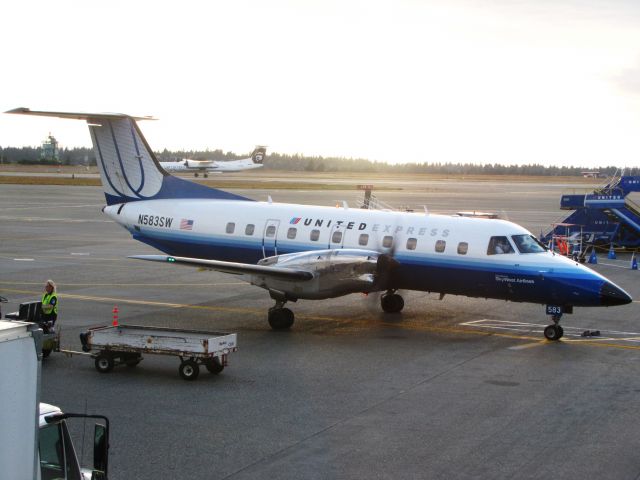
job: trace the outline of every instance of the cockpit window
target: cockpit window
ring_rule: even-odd
[[[510,254],[515,253],[514,249],[509,242],[507,236],[493,236],[490,240],[487,252],[488,255],[505,254]]]
[[[513,235],[512,238],[517,248],[520,253],[538,253],[543,252],[548,249],[535,238],[531,235],[525,234],[520,235]]]

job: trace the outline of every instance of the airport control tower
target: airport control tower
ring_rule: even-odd
[[[54,162],[59,162],[59,146],[58,142],[52,134],[50,133],[48,137],[42,142],[42,146],[41,159]]]

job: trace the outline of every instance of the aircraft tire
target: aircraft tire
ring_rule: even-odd
[[[381,306],[384,312],[389,313],[397,313],[401,311],[404,307],[404,301],[401,295],[395,294],[386,294],[381,297]]]
[[[273,308],[269,310],[268,316],[268,320],[269,324],[273,330],[285,330],[290,329],[294,322],[294,314],[290,309],[286,308]]]
[[[217,357],[213,357],[215,358],[207,359],[204,363],[204,364],[206,368],[209,372],[213,374],[217,374],[221,373],[224,369],[224,366]]]
[[[179,367],[179,373],[181,377],[185,380],[192,381],[196,380],[199,374],[199,365],[193,360],[189,359],[182,362]]]
[[[563,328],[557,325],[548,325],[544,330],[544,335],[546,339],[552,341],[556,341],[558,340],[562,337],[563,333]]]
[[[194,173],[194,175],[196,178],[200,175],[198,173]]]
[[[114,358],[110,355],[105,353],[101,353],[96,357],[95,362],[95,367],[98,372],[103,373],[107,373],[111,371],[114,367]]]

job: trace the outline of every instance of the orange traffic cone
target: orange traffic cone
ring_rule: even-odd
[[[112,311],[113,317],[112,325],[114,326],[118,326],[118,315],[119,311],[117,305],[115,305]]]

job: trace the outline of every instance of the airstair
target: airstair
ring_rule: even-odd
[[[619,171],[605,183],[590,193],[576,194],[564,194],[561,198],[560,208],[564,210],[573,210],[571,214],[561,222],[554,224],[552,230],[541,238],[542,242],[556,246],[565,242],[578,247],[580,251],[585,251],[585,247],[594,246],[608,249],[613,248],[636,249],[640,247],[640,176],[625,176],[623,171]]]

